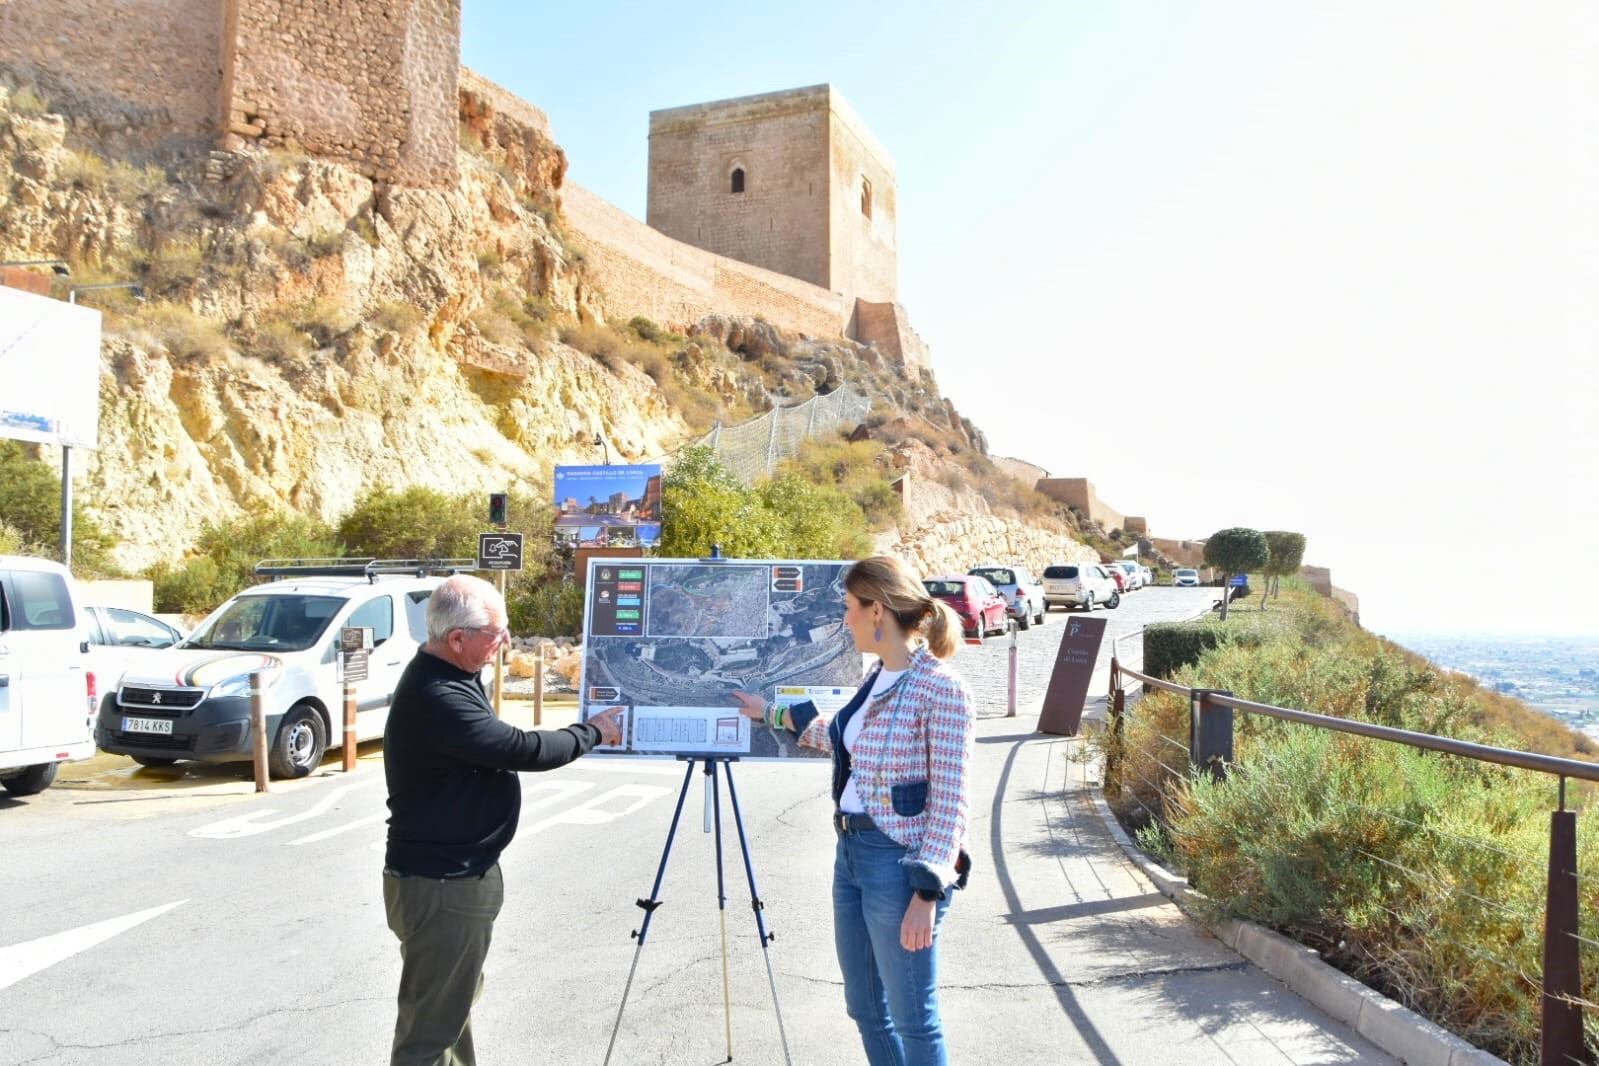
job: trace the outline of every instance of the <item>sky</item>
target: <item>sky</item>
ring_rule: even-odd
[[[1155,536],[1202,537],[1231,525],[1304,532],[1307,558],[1361,597],[1362,622],[1378,632],[1599,633],[1599,427],[1599,3],[1557,0],[1521,5],[1463,0],[1055,3],[814,2],[804,7],[744,3],[535,5],[465,0],[462,62],[547,111],[575,182],[644,217],[649,110],[830,81],[897,161],[900,300],[928,345],[941,390],[986,432],[992,450],[1092,481],[1108,505],[1147,518]]]

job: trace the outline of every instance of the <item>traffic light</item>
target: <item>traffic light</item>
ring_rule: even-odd
[[[489,524],[496,526],[504,526],[508,524],[508,493],[489,493]]]

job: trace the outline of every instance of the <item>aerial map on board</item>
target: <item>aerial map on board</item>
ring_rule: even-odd
[[[810,698],[823,710],[834,710],[852,695],[862,676],[861,658],[843,622],[843,576],[848,564],[839,562],[640,560],[591,561],[588,577],[581,691],[584,718],[613,707],[624,707],[622,745],[597,750],[634,755],[735,755],[744,759],[820,757],[820,753],[797,747],[793,734],[740,715],[730,694],[743,689],[786,704]]]

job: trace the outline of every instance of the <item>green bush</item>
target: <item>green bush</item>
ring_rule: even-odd
[[[54,559],[59,558],[61,492],[59,468],[29,454],[28,448],[18,441],[0,439],[0,554],[27,554]],[[114,576],[120,572],[110,557],[113,539],[85,509],[81,500],[75,496],[72,509],[73,570],[81,577]]]
[[[519,636],[579,637],[582,624],[585,592],[581,583],[547,579],[530,585],[523,591],[514,590],[506,597],[510,629]]]
[[[305,515],[274,512],[263,512],[205,525],[192,552],[184,559],[158,563],[147,570],[145,576],[153,582],[155,607],[157,611],[196,614],[208,612],[242,589],[260,583],[253,569],[262,559],[331,557],[342,554],[338,540],[324,521]]]
[[[476,557],[477,535],[484,527],[486,517],[482,512],[486,504],[479,495],[452,496],[435,489],[415,486],[399,491],[379,488],[368,491],[338,523],[337,534],[350,554],[387,558],[431,559]]]
[[[1169,679],[1178,669],[1198,662],[1203,652],[1220,644],[1226,639],[1227,631],[1217,627],[1177,623],[1162,623],[1148,626],[1143,631],[1143,672],[1158,678]]]

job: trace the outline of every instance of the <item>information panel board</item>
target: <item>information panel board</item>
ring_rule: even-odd
[[[620,548],[653,547],[660,542],[662,517],[660,465],[608,465],[604,466],[557,466],[553,477],[556,508],[555,535],[558,544],[570,548]]]
[[[636,756],[733,755],[742,759],[825,758],[820,752],[800,748],[790,729],[775,730],[741,715],[731,695],[737,689],[757,693],[771,702],[791,704],[810,698],[822,711],[836,711],[853,695],[862,678],[862,659],[843,621],[843,577],[849,563],[826,561],[712,561],[657,559],[595,559],[588,567],[580,696],[583,719],[613,707],[623,707],[623,744],[596,750]]]
[[[0,437],[89,449],[97,446],[100,379],[101,315],[96,310],[0,286]]]

